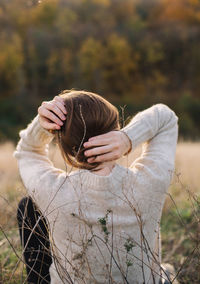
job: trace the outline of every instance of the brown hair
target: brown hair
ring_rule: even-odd
[[[120,129],[119,122],[119,114],[117,108],[110,103],[102,97],[95,93],[89,92],[82,90],[65,90],[59,95],[64,99],[67,112],[66,120],[65,120],[63,125],[59,131],[57,131],[57,138],[58,144],[63,155],[67,162],[73,166],[77,168],[81,168],[85,169],[94,170],[101,163],[93,163],[91,164],[87,162],[87,158],[84,154],[84,149],[83,144],[91,137],[103,134],[110,131]]]

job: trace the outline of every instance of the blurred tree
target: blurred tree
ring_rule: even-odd
[[[0,139],[7,138],[16,139],[18,130],[32,118],[42,100],[50,99],[63,89],[76,88],[82,88],[100,93],[117,105],[122,104],[127,104],[127,109],[133,112],[144,109],[154,103],[162,102],[167,104],[177,111],[181,118],[179,133],[186,137],[199,137],[200,109],[200,55],[199,51],[200,41],[200,0],[176,0],[172,1],[162,0],[67,0],[45,0],[41,1],[33,0],[0,0],[0,6],[0,130]]]
[[[192,135],[193,139],[197,139],[199,135],[200,129],[200,124],[196,124],[195,122],[200,121],[200,101],[198,98],[192,97],[191,93],[189,92],[185,92],[180,98],[177,104],[177,107],[179,111],[181,120],[180,118],[181,127],[183,132],[186,137],[191,137],[191,133],[192,133]],[[190,135],[188,135],[188,130],[189,128],[191,132]]]
[[[131,47],[126,39],[121,37],[116,34],[111,34],[106,43],[105,57],[103,63],[103,77],[105,81],[105,89],[107,93],[114,95],[119,96],[124,93],[129,92],[132,88],[134,77],[134,72],[137,70],[138,60],[137,54],[132,53]]]
[[[185,25],[190,24],[188,25],[199,24],[200,22],[200,9],[199,4],[200,6],[199,0],[175,0],[173,1],[161,0],[161,8],[163,12],[164,13],[160,14],[160,18],[165,21],[172,21],[177,23],[181,23]]]
[[[0,39],[1,52],[0,53],[0,98],[8,98],[8,96],[11,96],[15,94],[19,91],[20,87],[20,85],[23,81],[22,74],[23,54],[21,46],[21,41],[20,39],[16,34],[9,38],[5,35],[2,35]]]
[[[47,68],[48,72],[47,76],[48,88],[52,90],[51,92],[52,94],[50,95],[56,94],[56,92],[60,91],[66,88],[66,86],[70,86],[72,79],[72,70],[73,68],[71,51],[68,49],[64,48],[58,51],[59,50],[53,50],[48,59],[47,60]]]
[[[81,48],[80,46],[79,58],[80,66],[81,78],[82,86],[87,89],[92,88],[92,90],[95,90],[101,92],[104,84],[102,76],[102,67],[103,69],[102,63],[105,57],[105,48],[100,41],[96,40],[93,38],[88,38],[83,42]]]
[[[40,5],[35,6],[32,10],[32,15],[35,28],[36,27],[40,27],[44,29],[46,27],[48,30],[50,26],[52,29],[54,26],[55,21],[57,20],[58,10],[58,1],[56,0],[49,0],[47,1],[41,1]]]

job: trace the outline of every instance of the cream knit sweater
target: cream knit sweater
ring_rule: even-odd
[[[54,261],[50,268],[51,284],[68,283],[85,284],[130,283],[158,283],[160,271],[159,264],[160,260],[159,237],[159,224],[165,198],[173,173],[178,132],[177,117],[171,109],[163,104],[156,104],[134,116],[130,123],[123,129],[132,141],[132,151],[141,143],[143,143],[141,156],[135,160],[129,168],[116,164],[109,176],[100,176],[87,170],[80,170],[69,173],[54,167],[48,156],[48,145],[55,136],[42,128],[37,115],[25,130],[20,131],[20,140],[14,153],[17,159],[21,177],[29,195],[33,198],[47,219],[49,224],[52,241],[51,247],[54,255]]]

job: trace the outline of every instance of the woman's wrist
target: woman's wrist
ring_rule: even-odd
[[[123,137],[125,148],[125,153],[122,155],[124,156],[128,155],[132,150],[132,142],[128,135],[122,130],[119,131],[122,133],[123,133]]]

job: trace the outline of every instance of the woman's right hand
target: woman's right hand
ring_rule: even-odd
[[[64,100],[63,98],[59,96],[55,96],[53,100],[49,101],[44,101],[38,109],[39,119],[41,126],[45,129],[49,131],[54,130],[59,130],[63,124],[63,122],[66,118],[67,111],[66,110]]]

